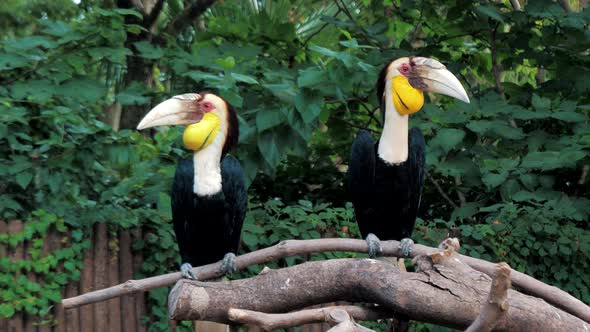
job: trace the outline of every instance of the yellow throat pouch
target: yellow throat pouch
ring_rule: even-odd
[[[219,132],[220,122],[220,118],[215,114],[206,112],[200,122],[188,126],[183,133],[183,142],[187,148],[193,151],[198,151],[208,146]]]
[[[424,104],[424,96],[422,91],[411,86],[407,77],[399,75],[393,78],[392,83],[392,94],[395,107],[399,114],[404,115],[412,114],[418,112]]]

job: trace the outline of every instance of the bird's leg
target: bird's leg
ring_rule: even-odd
[[[230,252],[226,254],[225,255],[221,263],[221,265],[220,272],[226,275],[235,272],[235,263],[234,265],[235,258],[235,254],[234,254]]]
[[[410,238],[405,238],[400,241],[400,245],[399,248],[401,249],[404,256],[405,257],[409,257],[410,253],[411,253],[412,247],[414,243],[412,239]]]
[[[186,262],[182,264],[180,268],[182,278],[193,280],[197,280],[197,278],[193,272],[192,273],[192,268],[193,268],[191,264],[187,262]]]
[[[365,240],[367,242],[368,248],[368,254],[370,258],[374,258],[382,256],[382,249],[381,244],[379,238],[372,233],[369,233]]]

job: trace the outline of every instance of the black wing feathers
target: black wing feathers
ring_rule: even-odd
[[[241,231],[246,211],[248,197],[244,181],[244,175],[243,170],[239,162],[232,156],[228,155],[224,157],[221,166],[221,170],[223,187],[223,191],[225,198],[225,207],[226,211],[224,223],[225,227],[224,233],[227,237],[228,244],[232,245],[231,252],[236,253],[239,247]]]
[[[210,196],[198,196],[193,192],[194,174],[193,159],[187,159],[181,160],[176,171],[171,193],[173,225],[180,251],[182,262],[189,262],[192,266],[197,266],[215,262],[221,260],[226,253],[231,252],[236,253],[239,246],[241,230],[247,203],[247,195],[243,177],[243,172],[239,163],[234,157],[226,156],[221,161],[222,191]]]
[[[348,172],[348,183],[349,191],[359,226],[362,229],[360,220],[368,220],[371,216],[373,209],[375,190],[374,176],[376,159],[375,146],[375,142],[369,133],[362,129],[357,136],[352,146]]]
[[[194,211],[193,200],[193,178],[194,170],[193,161],[189,159],[182,159],[177,166],[173,182],[171,194],[172,215],[174,231],[176,235],[182,262],[189,262],[192,260],[189,254],[192,250],[189,248],[190,236],[187,232],[186,225],[191,222]]]
[[[398,165],[390,165],[377,156],[376,144],[367,132],[361,131],[353,144],[349,166],[349,190],[354,208],[356,219],[363,238],[372,232],[380,238],[398,240],[411,236],[419,206],[424,178],[424,169],[425,161],[424,157],[425,145],[423,136],[417,128],[412,128],[409,133],[409,153],[408,160]]]

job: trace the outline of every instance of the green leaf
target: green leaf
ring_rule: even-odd
[[[234,73],[229,74],[237,81],[243,82],[249,84],[259,84],[259,83],[254,77],[246,75]]]
[[[279,162],[281,157],[277,146],[276,139],[274,133],[270,132],[266,132],[259,136],[257,141],[258,149],[261,154],[270,167],[274,168]]]
[[[0,71],[5,70],[19,68],[23,67],[28,65],[31,60],[27,57],[21,55],[8,53],[0,53]]]
[[[29,172],[22,172],[16,175],[16,183],[24,189],[26,189],[31,181],[33,176],[33,174]]]
[[[261,109],[256,112],[256,126],[259,133],[279,125],[285,122],[287,120],[284,116],[282,111],[274,109]]]
[[[550,99],[541,97],[536,94],[533,94],[532,101],[531,101],[534,108],[538,111],[542,111],[547,110],[549,109],[551,105],[551,101]]]
[[[225,70],[229,70],[235,67],[236,62],[234,57],[233,56],[229,56],[225,58],[219,58],[214,60],[215,63],[219,65]]]
[[[144,19],[143,18],[142,14],[137,11],[133,9],[129,9],[118,8],[114,9],[113,10],[113,11],[119,14],[124,15],[131,15],[136,17],[140,19]]]
[[[205,72],[199,71],[190,71],[182,75],[187,76],[197,82],[206,81],[210,83],[211,84],[221,84],[223,81],[223,76],[221,76]]]
[[[146,41],[139,41],[141,42],[136,42],[133,44],[135,48],[140,52],[139,56],[148,59],[158,59],[164,56],[164,52],[159,46],[155,46],[150,43]]]
[[[5,303],[1,304],[0,305],[0,317],[7,318],[8,318],[12,317],[15,313],[15,308],[12,304],[8,304]]]
[[[571,111],[563,111],[565,112],[560,112],[551,114],[551,117],[555,119],[568,122],[582,122],[586,120],[586,117],[582,114]]]
[[[524,157],[520,167],[544,170],[551,170],[561,168],[568,168],[575,167],[576,163],[587,156],[586,152],[574,150],[556,152],[556,151],[531,152]]]
[[[506,181],[508,174],[509,173],[502,173],[498,174],[494,173],[486,173],[482,178],[482,180],[486,186],[490,189],[497,187]]]
[[[484,16],[491,18],[497,21],[504,22],[504,18],[501,12],[495,7],[493,6],[481,5],[475,7],[476,12],[480,13]]]
[[[116,98],[119,103],[123,106],[132,105],[141,105],[146,104],[150,102],[150,98],[144,95],[149,91],[138,82],[134,82],[124,90],[117,94]]]
[[[312,67],[304,70],[300,70],[297,80],[297,85],[300,87],[313,87],[323,83],[325,83],[326,76],[324,72],[317,68]]]
[[[437,146],[442,148],[445,153],[447,153],[453,149],[458,147],[463,140],[465,136],[465,132],[462,130],[450,128],[444,128],[439,130],[437,134],[429,143],[430,146]]]
[[[320,114],[324,105],[324,98],[320,96],[314,95],[306,90],[300,92],[295,98],[295,104],[296,108],[301,115],[302,119],[304,120],[305,124],[309,124],[316,120]]]

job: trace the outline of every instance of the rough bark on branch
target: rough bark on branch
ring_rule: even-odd
[[[432,268],[416,272],[401,272],[394,266],[388,263],[370,259],[339,259],[317,262],[310,262],[287,268],[271,271],[253,278],[224,282],[206,282],[179,280],[169,295],[169,313],[172,319],[189,320],[207,320],[231,324],[228,314],[230,307],[270,313],[286,312],[312,305],[340,301],[376,303],[386,310],[401,314],[411,319],[456,328],[467,328],[478,315],[480,307],[486,300],[491,280],[488,276],[470,268],[454,257],[449,265],[433,264]],[[497,331],[582,331],[590,328],[584,321],[552,306],[542,300],[509,290],[510,309],[496,325]]]
[[[236,270],[241,270],[252,265],[265,263],[277,259],[297,255],[304,255],[319,252],[340,251],[362,253],[367,253],[367,245],[364,240],[350,239],[328,238],[330,239],[304,240],[284,240],[277,245],[235,257],[235,264]],[[580,318],[590,323],[590,308],[579,300],[558,288],[543,283],[527,275],[511,269],[511,276],[512,284],[529,294],[543,299],[559,308]],[[180,279],[180,273],[176,272],[139,280],[130,280],[122,284],[71,298],[62,300],[63,307],[67,309],[106,300],[111,298],[171,285]],[[474,269],[492,277],[495,272],[495,264],[468,256],[458,255],[459,259]],[[193,273],[201,280],[206,280],[222,276],[221,263],[216,263],[194,268]],[[384,256],[402,257],[399,241],[381,241]],[[410,256],[414,257],[428,254],[439,251],[438,249],[417,244],[413,248]]]
[[[510,287],[510,267],[505,263],[501,263],[497,265],[496,274],[493,279],[487,302],[484,304],[478,317],[472,325],[470,325],[466,332],[488,332],[493,330],[499,320],[504,317],[509,307],[508,299],[508,290]]]
[[[348,305],[345,306],[334,306],[312,309],[308,309],[282,314],[271,314],[249,310],[230,308],[228,313],[228,317],[233,323],[248,324],[255,325],[266,331],[271,331],[276,329],[287,328],[312,323],[328,322],[329,323],[333,322],[332,325],[341,323],[347,320],[351,317],[355,320],[365,320],[372,321],[389,318],[393,315],[378,309]],[[346,319],[334,319],[334,317],[342,317],[341,310],[346,313]]]

